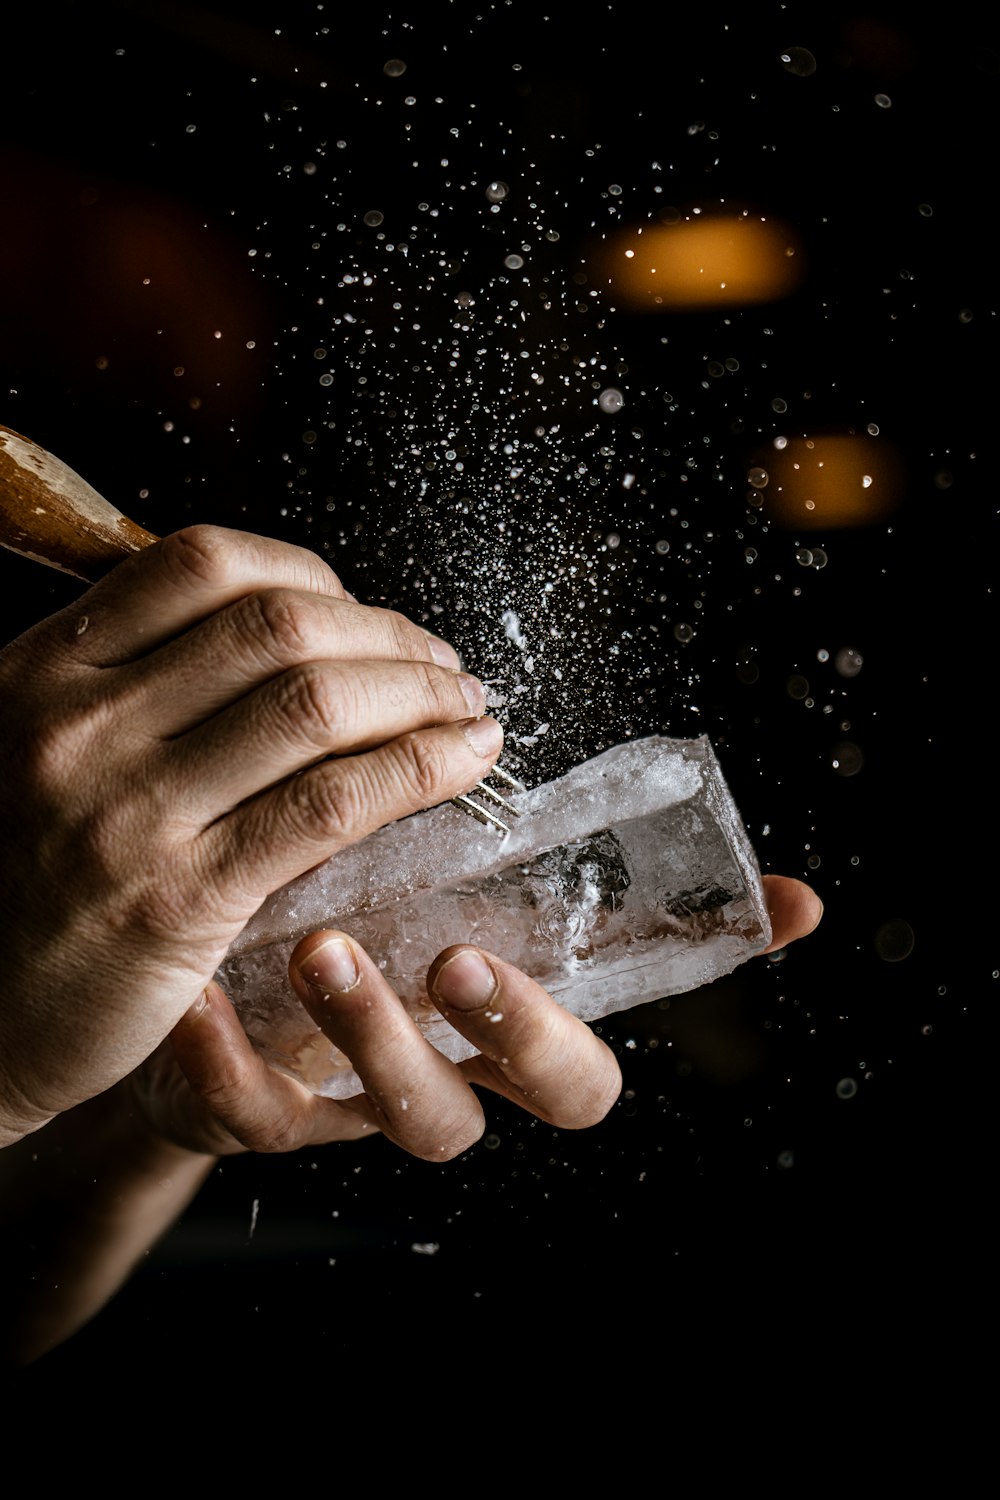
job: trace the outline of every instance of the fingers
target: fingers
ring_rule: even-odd
[[[426,1040],[371,958],[346,933],[323,930],[300,941],[290,959],[289,972],[294,988],[314,1021],[351,1063],[365,1092],[341,1102],[322,1098],[270,1067],[251,1045],[231,1005],[214,982],[174,1029],[171,1038],[174,1055],[204,1115],[186,1124],[188,1136],[218,1154],[242,1148],[271,1153],[380,1131],[407,1152],[427,1161],[449,1161],[479,1140],[486,1121],[472,1084],[481,1084],[562,1128],[579,1128],[601,1120],[617,1098],[622,1080],[613,1054],[586,1026],[556,1004],[538,985],[503,961],[469,947],[448,948],[432,965],[428,984],[441,1012],[483,1054],[456,1066]]]
[[[449,1023],[479,1049],[479,1055],[461,1063],[461,1070],[469,1081],[491,1089],[562,1129],[585,1128],[603,1119],[621,1092],[621,1074],[613,1054],[588,1026],[560,1005],[529,977],[490,953],[468,946],[448,947],[432,964],[428,977],[428,991]]]
[[[240,806],[204,830],[199,840],[199,861],[206,880],[257,904],[273,890],[383,825],[467,791],[493,766],[502,749],[503,733],[495,719],[484,717],[405,734],[361,755],[326,760]]]
[[[350,1060],[363,1085],[365,1094],[345,1102],[363,1119],[412,1154],[429,1161],[448,1161],[479,1140],[485,1124],[481,1105],[458,1069],[424,1038],[373,961],[346,934],[325,930],[303,939],[292,954],[289,971],[296,990],[316,1024]]]
[[[407,732],[481,716],[485,706],[485,691],[478,679],[428,663],[314,661],[278,676],[198,728],[172,742],[167,753],[179,785],[190,799],[198,798],[206,823],[270,786],[330,755],[342,756],[374,748]]]
[[[480,1084],[563,1129],[583,1128],[602,1120],[621,1092],[621,1074],[613,1054],[585,1024],[563,1008],[529,977],[492,955],[467,946],[448,948],[432,964],[427,987],[440,1012],[481,1054],[454,1066],[425,1040],[369,956],[343,932],[319,932],[302,941],[292,955],[290,971],[296,989],[316,1023],[352,1063],[365,1088],[364,1097],[346,1101],[404,1149],[427,1160],[447,1160],[471,1146],[484,1129],[483,1111],[469,1084]]]
[[[170,1038],[173,1053],[193,1096],[193,1107],[188,1107],[182,1131],[176,1125],[173,1131],[189,1148],[224,1155],[243,1149],[266,1153],[282,1152],[335,1140],[352,1140],[376,1132],[368,1121],[339,1102],[318,1097],[296,1081],[270,1067],[253,1047],[228,999],[214,982],[174,1028]]]
[[[263,684],[295,669],[326,662],[349,662],[358,672],[369,662],[413,663],[456,672],[460,660],[452,647],[394,611],[364,607],[343,597],[272,587],[249,593],[120,673],[123,689],[143,693],[143,712],[150,732],[167,738],[201,723]]]
[[[823,912],[823,903],[813,890],[803,882],[792,878],[775,875],[764,875],[762,881],[772,924],[772,941],[761,953],[770,953],[808,935],[817,927]]]

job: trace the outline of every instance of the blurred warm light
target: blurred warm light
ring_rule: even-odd
[[[747,499],[773,522],[796,529],[863,526],[880,520],[897,506],[903,493],[902,469],[897,453],[882,440],[869,434],[843,434],[775,438],[769,448],[756,451],[747,469]]]
[[[616,298],[622,305],[636,309],[677,309],[765,302],[785,297],[799,285],[805,269],[801,239],[790,226],[759,211],[741,210],[678,217],[677,222],[652,224],[621,231],[610,240],[598,260]]]

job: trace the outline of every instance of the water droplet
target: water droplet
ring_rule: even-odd
[[[384,218],[384,214],[380,211],[374,209],[365,213],[363,222],[370,227],[377,227],[383,223]]]
[[[679,642],[686,643],[690,642],[694,636],[694,631],[691,625],[686,623],[679,623],[674,626],[673,632],[674,636]]]
[[[931,205],[924,203],[918,204],[918,211],[921,216],[930,217],[933,215],[933,209]]]
[[[858,675],[863,665],[863,657],[859,652],[851,648],[841,648],[835,655],[834,664],[837,671],[841,676],[852,678]]]
[[[767,470],[761,467],[752,467],[747,474],[747,481],[754,488],[759,490],[765,488],[769,481],[769,476]]]
[[[518,254],[513,253],[506,256],[504,260],[505,267],[509,269],[514,270],[522,268],[524,264],[524,257]]]
[[[872,422],[867,425],[867,431],[869,435],[874,436],[879,435],[880,428],[877,423]]]
[[[780,60],[787,71],[797,76],[804,77],[815,73],[817,66],[815,57],[810,51],[801,47],[788,47],[780,55]]]
[[[857,1080],[852,1077],[844,1077],[837,1082],[836,1089],[836,1094],[839,1099],[846,1100],[855,1096],[858,1090]]]
[[[845,740],[837,743],[831,753],[831,766],[840,777],[850,777],[858,773],[862,769],[864,758],[861,749],[853,742]]]
[[[790,1150],[785,1150],[780,1152],[777,1158],[777,1164],[780,1169],[785,1170],[790,1169],[794,1164],[794,1152]]]
[[[399,77],[406,71],[407,66],[406,62],[400,59],[395,58],[389,60],[384,64],[383,71],[386,76],[394,78]]]
[[[771,400],[771,407],[774,412],[781,414],[787,411],[787,403],[783,398],[777,397]]]
[[[813,554],[811,550],[807,548],[801,547],[795,551],[795,558],[798,564],[804,567],[812,566],[813,561]]]
[[[670,542],[662,538],[655,543],[655,550],[658,555],[667,555],[670,550]]]
[[[598,404],[601,410],[606,413],[616,413],[624,406],[624,396],[620,390],[609,387],[602,391],[598,398]]]
[[[874,943],[877,954],[884,962],[899,962],[909,957],[915,945],[915,935],[910,923],[898,917],[882,924],[876,933]]]
[[[321,386],[328,387],[334,383],[334,376],[328,373],[325,373],[319,377],[319,383]]]
[[[874,96],[875,103],[878,107],[883,109],[887,109],[891,107],[891,99],[886,93],[879,93]]]
[[[506,182],[500,180],[496,180],[489,183],[485,191],[486,199],[492,203],[498,203],[504,200],[508,196],[510,189]]]

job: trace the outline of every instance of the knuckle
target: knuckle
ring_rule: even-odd
[[[159,543],[160,555],[170,576],[182,585],[197,584],[215,589],[226,585],[233,577],[233,536],[223,528],[204,523],[197,523],[170,534]]]
[[[394,770],[408,800],[415,799],[418,806],[428,806],[444,799],[447,794],[449,783],[449,770],[443,747],[434,737],[411,733],[402,737],[391,746]]]
[[[404,615],[394,610],[379,611],[384,629],[386,630],[393,653],[402,660],[424,660],[427,654],[427,650],[423,631]]]
[[[315,664],[305,664],[286,673],[280,683],[278,713],[294,730],[296,740],[304,734],[317,749],[327,749],[352,716],[352,695],[338,675]]]
[[[350,841],[367,828],[362,802],[354,779],[337,774],[335,767],[323,766],[303,775],[292,783],[292,817],[297,827],[324,841]]]
[[[443,722],[459,717],[469,717],[469,712],[454,675],[429,662],[421,661],[414,663],[411,670],[415,673],[421,697],[432,713],[436,722]]]
[[[242,1146],[255,1153],[274,1154],[296,1149],[300,1143],[299,1117],[293,1109],[276,1108],[271,1099],[264,1108],[250,1109],[258,1087],[255,1064],[240,1058],[229,1058],[214,1077],[198,1086],[197,1092],[202,1103]]]
[[[299,659],[312,653],[318,648],[315,611],[309,600],[283,590],[273,589],[254,593],[239,603],[240,621],[246,633],[255,644],[263,642],[273,648],[279,659]]]
[[[244,1120],[239,1123],[238,1130],[228,1127],[249,1150],[259,1154],[278,1154],[296,1150],[301,1143],[301,1134],[297,1115],[291,1109],[265,1113],[254,1120]]]

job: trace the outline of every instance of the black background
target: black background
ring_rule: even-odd
[[[114,1355],[144,1369],[199,1349],[221,1373],[241,1372],[279,1352],[350,1360],[354,1371],[442,1369],[453,1341],[565,1360],[568,1339],[595,1359],[630,1359],[752,1324],[854,1349],[891,1327],[900,1347],[980,1316],[988,1285],[985,1260],[996,957],[990,862],[993,754],[987,598],[994,544],[995,244],[987,210],[998,78],[996,42],[960,7],[921,22],[908,9],[751,5],[682,18],[624,16],[616,5],[570,28],[521,5],[349,17],[298,5],[58,5],[5,23],[0,420],[53,450],[137,521],[163,533],[193,518],[237,525],[336,551],[336,566],[359,595],[418,610],[385,537],[404,492],[365,507],[365,486],[377,485],[389,425],[373,422],[374,481],[323,430],[311,349],[324,337],[308,225],[385,208],[387,229],[420,193],[432,203],[441,181],[413,176],[401,150],[401,121],[435,95],[464,127],[469,99],[486,125],[453,141],[453,179],[500,175],[530,162],[539,202],[558,206],[562,237],[535,261],[562,297],[612,214],[738,200],[765,204],[796,226],[809,250],[804,285],[783,303],[730,313],[688,312],[668,320],[611,307],[580,315],[567,336],[574,349],[611,349],[642,436],[627,450],[652,473],[650,446],[670,448],[643,500],[599,487],[560,520],[594,554],[612,531],[622,539],[607,580],[611,629],[630,626],[648,672],[633,704],[584,728],[588,752],[622,732],[710,733],[764,868],[808,879],[827,903],[822,927],[778,962],[760,961],[671,1005],[647,1005],[601,1024],[621,1058],[626,1092],[603,1125],[579,1136],[487,1100],[488,1136],[460,1160],[440,1169],[405,1158],[385,1142],[223,1162],[182,1222],[92,1326],[29,1375],[38,1384]],[[805,540],[828,553],[823,570],[800,568],[780,523],[749,536],[744,476],[753,442],[782,430],[770,402],[787,396],[789,430],[862,431],[870,420],[902,458],[902,503],[888,519]],[[7,637],[76,595],[77,585],[7,554],[0,558]],[[708,453],[720,480],[699,492],[697,560],[685,574],[673,531],[666,530],[688,457]],[[471,286],[495,273],[459,214],[435,231]],[[351,139],[351,173],[329,181],[301,170],[319,140]],[[702,615],[695,641],[682,647],[669,624],[679,617],[671,593],[701,585]],[[831,767],[843,717],[864,765],[849,778]],[[844,680],[816,652],[849,648],[864,666]],[[705,363],[739,349],[739,376],[705,380]],[[436,625],[488,672],[449,608]],[[779,58],[790,45],[809,48],[815,74],[797,76]],[[151,313],[133,274],[156,259]],[[368,514],[351,547],[336,542],[337,525]],[[577,671],[589,683],[608,674],[584,656]],[[587,447],[592,417],[580,416],[574,451]],[[675,539],[660,575],[651,544]],[[655,198],[649,161],[668,163]],[[399,80],[383,74],[389,57],[407,61]]]

